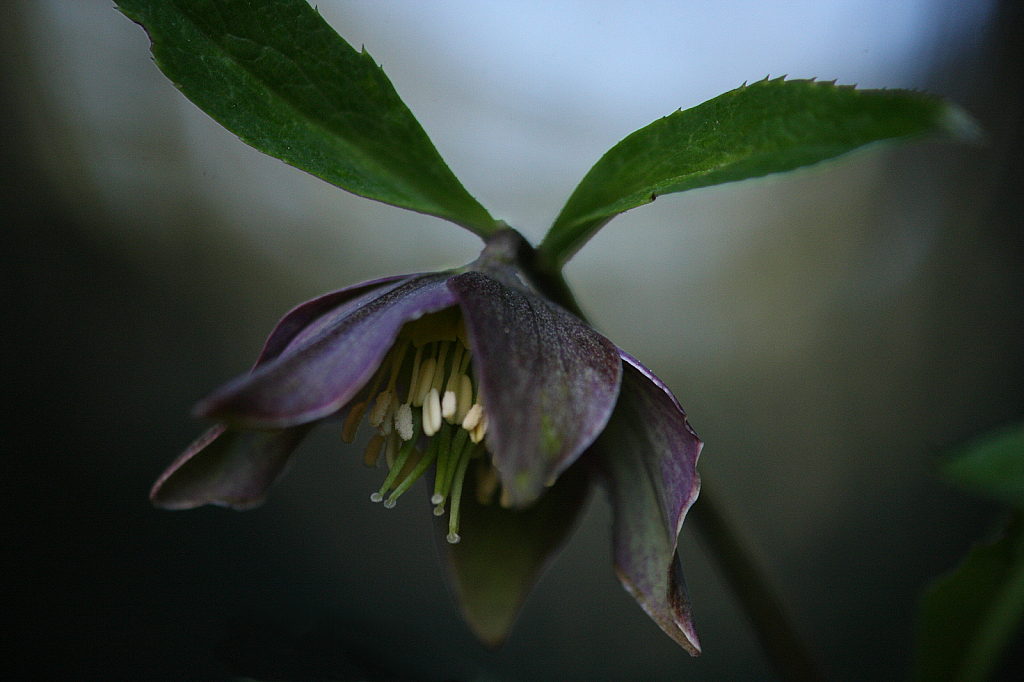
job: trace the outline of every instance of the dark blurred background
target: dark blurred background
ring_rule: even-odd
[[[983,147],[939,142],[877,148],[791,175],[668,197],[613,221],[566,271],[595,325],[668,381],[706,444],[700,469],[726,499],[834,680],[903,680],[910,662],[916,601],[925,583],[949,568],[1001,519],[1001,508],[946,486],[931,473],[943,449],[1022,416],[1024,261],[1021,248],[1021,3],[935,1],[798,3],[791,9],[755,3],[318,3],[322,14],[355,46],[366,44],[466,186],[490,209],[536,242],[586,169],[618,139],[654,119],[768,74],[828,78],[867,87],[916,87],[949,97],[975,116],[989,136]],[[477,241],[451,225],[357,199],[247,148],[184,100],[151,63],[146,35],[104,0],[14,0],[0,8],[0,200],[5,401],[3,439],[8,643],[22,647],[40,678],[120,674],[153,680],[326,679],[705,680],[767,679],[771,674],[747,623],[697,538],[685,527],[679,544],[705,654],[693,661],[655,627],[615,581],[610,564],[607,505],[598,495],[577,534],[534,591],[507,646],[495,653],[478,646],[460,621],[437,558],[426,502],[412,492],[388,513],[367,501],[382,476],[359,465],[360,450],[326,427],[303,445],[289,474],[260,509],[240,514],[213,507],[173,514],[151,509],[146,496],[153,479],[203,427],[187,416],[191,404],[218,383],[248,368],[278,316],[303,299],[371,277],[443,267],[472,259]],[[1002,675],[1020,679],[1019,646]]]

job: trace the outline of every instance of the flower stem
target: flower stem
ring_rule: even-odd
[[[824,679],[822,672],[812,658],[804,641],[798,634],[780,599],[755,559],[749,543],[739,532],[734,521],[724,509],[720,501],[712,492],[704,471],[699,498],[688,513],[687,522],[697,528],[706,547],[714,556],[728,583],[752,622],[759,641],[767,657],[783,681],[819,682]]]

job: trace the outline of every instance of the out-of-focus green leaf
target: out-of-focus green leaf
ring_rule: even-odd
[[[190,100],[249,145],[353,193],[382,202],[450,220],[484,237],[497,229],[494,220],[457,180],[381,69],[365,51],[359,53],[340,37],[305,0],[116,0],[123,13],[143,26],[151,38],[156,63]]]
[[[542,260],[552,268],[564,264],[591,236],[617,214],[652,201],[660,195],[776,173],[825,160],[879,140],[910,137],[943,130],[964,137],[977,137],[977,128],[964,112],[936,97],[904,90],[859,90],[829,82],[779,79],[757,82],[726,93],[686,111],[678,111],[631,134],[606,153],[579,183],[538,249]]]
[[[942,472],[948,479],[963,487],[971,489],[1020,508],[1024,508],[1024,424],[1017,424],[982,437],[961,450],[956,456],[943,465]]]
[[[987,679],[998,663],[1007,643],[1019,629],[1024,611],[1024,513],[1018,510],[1014,514],[1000,539],[993,543],[974,548],[953,573],[936,581],[925,594],[919,616],[916,679],[920,682],[980,682]]]

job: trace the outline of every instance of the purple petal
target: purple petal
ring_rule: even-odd
[[[295,322],[306,321],[305,328],[289,323],[279,339],[268,341],[270,359],[262,360],[251,372],[223,386],[195,407],[196,414],[230,423],[234,427],[261,429],[280,429],[320,419],[338,411],[363,387],[376,371],[404,323],[455,304],[455,297],[445,284],[449,274],[440,273],[414,276],[391,282],[310,320],[321,306],[311,302],[309,312],[302,306],[294,311]]]
[[[666,386],[628,354],[623,353],[623,381],[618,403],[607,427],[591,449],[603,473],[613,508],[613,548],[616,571],[622,583],[653,620],[671,637],[694,656],[700,652],[680,563],[676,551],[677,537],[687,511],[697,497],[700,480],[695,468],[702,444],[687,422],[685,414]]]
[[[618,395],[622,364],[616,346],[567,311],[526,289],[503,284],[490,275],[472,271],[455,276],[448,284],[458,296],[473,354],[473,364],[489,419],[487,442],[504,487],[516,507],[531,503],[555,478],[578,458],[604,428]]]
[[[460,506],[460,543],[447,543],[448,519],[444,517],[436,520],[438,544],[444,547],[449,559],[450,576],[466,622],[480,640],[492,646],[500,645],[507,636],[527,594],[549,560],[573,530],[588,497],[589,478],[581,467],[573,467],[564,473],[553,487],[547,489],[534,505],[521,509],[507,509],[495,504],[481,505],[469,486]]]
[[[292,452],[309,430],[309,425],[284,430],[256,432],[232,430],[220,424],[211,428],[192,444],[158,479],[149,495],[153,504],[166,509],[187,509],[210,503],[241,509],[249,508],[262,502],[267,490],[282,474]]]

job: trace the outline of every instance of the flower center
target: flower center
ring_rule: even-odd
[[[492,499],[497,486],[496,472],[484,455],[484,440],[489,418],[480,402],[478,389],[469,372],[472,356],[459,309],[455,306],[407,323],[371,383],[366,399],[353,404],[344,424],[342,438],[351,443],[363,418],[377,431],[366,445],[364,464],[374,467],[382,455],[389,471],[380,489],[371,495],[371,500],[393,509],[398,498],[434,464],[434,515],[443,515],[450,500],[448,542],[459,543],[459,509],[466,473],[471,460],[479,459],[477,496],[483,503]]]

